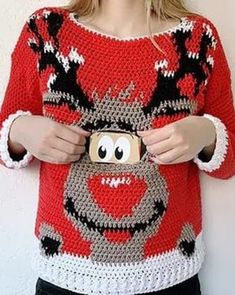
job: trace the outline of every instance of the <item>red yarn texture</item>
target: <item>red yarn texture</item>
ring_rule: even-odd
[[[206,173],[215,178],[226,179],[235,174],[235,116],[231,86],[231,74],[218,32],[212,22],[203,17],[193,16],[182,19],[179,25],[171,29],[153,36],[163,51],[156,50],[147,36],[125,40],[96,32],[80,24],[76,16],[59,7],[38,9],[29,19],[24,26],[12,54],[11,71],[0,114],[0,128],[9,115],[14,113],[18,110],[31,111],[33,115],[45,116],[63,124],[80,126],[91,131],[99,131],[111,129],[134,133],[139,129],[159,128],[190,115],[210,114],[220,119],[225,124],[228,135],[228,145],[224,160],[218,169]],[[138,262],[178,248],[184,257],[191,257],[195,250],[195,240],[202,230],[201,197],[198,166],[192,161],[169,165],[158,165],[150,160],[148,155],[135,165],[96,163],[91,163],[87,151],[79,161],[68,164],[53,164],[41,161],[38,209],[35,227],[35,234],[40,241],[42,255],[49,256],[60,253],[68,253],[100,262],[109,263]]]

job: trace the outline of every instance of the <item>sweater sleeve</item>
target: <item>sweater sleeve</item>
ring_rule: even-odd
[[[212,71],[208,80],[203,116],[211,120],[214,124],[216,132],[216,142],[213,154],[208,161],[202,151],[194,157],[193,161],[198,165],[199,169],[211,176],[216,178],[225,179],[232,177],[235,173],[235,114],[232,90],[231,75],[230,69],[227,60],[218,32],[214,25],[210,21],[206,27],[208,34],[213,35],[214,41],[214,49],[208,58],[213,66]]]
[[[18,169],[26,166],[35,158],[29,151],[25,150],[22,155],[15,154],[10,150],[8,145],[9,133],[12,122],[20,115],[42,115],[42,97],[39,84],[39,74],[37,70],[37,56],[28,44],[29,41],[32,36],[28,27],[28,21],[26,21],[22,29],[11,55],[10,73],[8,82],[0,112],[0,164],[1,164],[8,168]]]

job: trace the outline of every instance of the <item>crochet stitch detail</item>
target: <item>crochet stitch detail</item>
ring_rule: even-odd
[[[202,217],[199,173],[200,169],[214,177],[227,178],[235,174],[235,113],[232,103],[230,72],[218,33],[212,23],[204,17],[192,16],[183,19],[179,26],[153,36],[163,51],[158,51],[147,37],[122,40],[101,35],[78,24],[71,13],[60,7],[45,7],[34,12],[28,19],[23,28],[12,55],[12,70],[1,112],[0,121],[4,135],[4,154],[8,129],[3,126],[10,114],[15,114],[18,109],[49,118],[64,125],[79,126],[91,132],[114,131],[115,136],[121,132],[137,135],[137,130],[149,130],[153,128],[160,128],[191,115],[212,117],[217,129],[217,146],[211,160],[207,163],[196,157],[190,161],[169,165],[159,165],[151,160],[151,156],[145,148],[139,162],[131,164],[92,162],[87,149],[78,161],[65,164],[55,164],[41,161],[40,170],[39,199],[35,224],[35,254],[32,265],[38,275],[48,281],[71,291],[89,294],[121,294],[130,295],[161,290],[186,280],[199,271],[204,259],[204,246],[202,238]],[[102,145],[102,155],[106,147]]]
[[[3,122],[3,126],[0,131],[0,156],[1,160],[5,163],[6,167],[10,168],[19,169],[26,167],[33,158],[33,155],[28,151],[23,155],[22,159],[18,161],[14,161],[11,156],[9,152],[8,146],[8,142],[9,132],[11,125],[15,119],[22,115],[31,115],[31,111],[25,111],[19,110],[14,114],[10,114],[7,119]]]
[[[216,142],[214,152],[209,162],[203,162],[198,154],[193,160],[197,165],[198,165],[199,169],[209,172],[211,172],[219,168],[224,160],[227,152],[228,146],[228,135],[226,127],[222,121],[220,119],[209,114],[204,114],[203,116],[211,120],[213,123],[215,127],[216,131]]]

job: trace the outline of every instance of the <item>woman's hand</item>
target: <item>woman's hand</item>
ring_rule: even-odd
[[[142,142],[146,145],[147,151],[153,155],[152,160],[159,164],[173,164],[188,161],[195,157],[202,149],[207,153],[213,153],[216,140],[216,133],[214,125],[210,120],[202,116],[194,116],[190,116],[169,124],[161,128],[158,128],[145,131],[137,131],[137,134],[142,137]]]
[[[85,147],[86,139],[91,133],[77,126],[64,125],[46,117],[34,115],[28,116],[22,116],[18,117],[12,124],[9,136],[10,143],[15,146],[15,151],[17,150],[22,152],[24,148],[41,161],[58,164],[63,164],[73,162],[79,160],[81,156],[81,154],[85,152]]]

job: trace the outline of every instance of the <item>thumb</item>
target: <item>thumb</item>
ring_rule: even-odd
[[[67,125],[67,127],[81,135],[86,136],[90,136],[91,132],[87,131],[84,129],[82,127],[73,125],[74,126],[70,125]]]

